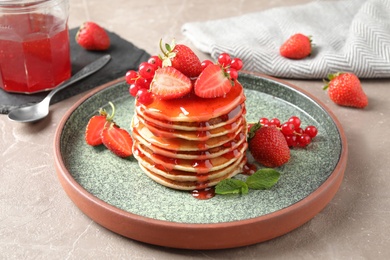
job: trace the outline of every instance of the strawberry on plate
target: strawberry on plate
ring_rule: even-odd
[[[87,125],[85,133],[85,137],[86,143],[92,146],[97,146],[102,144],[101,135],[101,133],[103,129],[105,124],[108,120],[106,111],[102,109],[100,109],[99,114],[92,117],[90,119]]]
[[[290,150],[288,146],[287,142],[284,136],[278,128],[274,126],[261,126],[260,123],[257,123],[251,127],[249,134],[248,148],[252,155],[255,160],[261,164],[267,167],[273,168],[274,167],[278,167],[288,162],[290,158]]]
[[[94,22],[89,21],[84,23],[80,26],[80,27],[76,35],[76,41],[79,45],[88,50],[94,50],[101,51],[106,50],[109,48],[110,44],[110,39],[107,33],[104,29]]]
[[[307,36],[300,33],[298,33],[293,35],[284,42],[280,48],[280,52],[281,56],[291,59],[302,59],[310,55],[312,50],[311,39],[311,38]]]
[[[154,77],[150,85],[150,91],[158,98],[164,100],[178,98],[182,97],[192,91],[192,84],[190,79],[185,75],[178,70],[173,67],[164,67],[156,70]]]
[[[107,148],[120,157],[127,157],[132,155],[132,149],[133,141],[131,136],[126,130],[119,127],[113,120],[115,113],[115,107],[111,101],[109,103],[112,109],[112,113],[108,114],[104,109],[99,109],[99,115],[92,116],[89,121],[86,128],[85,135],[85,139],[88,144],[92,146],[97,146],[103,144]]]
[[[126,130],[119,127],[113,122],[109,122],[104,128],[101,134],[101,138],[104,145],[111,151],[118,156],[123,158],[128,157],[132,155],[132,149],[133,141],[131,136]]]
[[[210,64],[204,69],[195,82],[194,87],[195,94],[200,97],[205,98],[212,98],[221,97],[228,93],[231,89],[233,85],[232,82],[227,74],[221,66],[216,64]]]
[[[162,57],[163,61],[163,66],[168,67],[166,66],[171,66],[175,68],[181,72],[188,77],[193,78],[191,77],[196,77],[200,74],[202,70],[202,66],[200,61],[196,54],[187,46],[182,44],[177,44],[173,41],[171,45],[165,44],[166,51],[162,46],[162,41],[160,41],[160,48],[164,56]]]
[[[328,89],[328,94],[331,100],[337,104],[342,106],[346,106],[358,108],[365,108],[368,104],[368,99],[361,85],[360,81],[356,75],[352,73],[342,73],[337,73],[328,75],[329,82],[325,81],[326,85],[324,88],[324,90]]]

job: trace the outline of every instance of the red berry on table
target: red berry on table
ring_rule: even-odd
[[[226,76],[224,70],[221,66],[216,64],[212,64],[205,68],[199,76],[195,82],[194,87],[195,94],[200,97],[205,98],[212,98],[221,97],[225,95],[230,91],[232,87],[232,83],[230,79]]]
[[[242,69],[243,65],[243,63],[241,59],[239,58],[233,58],[230,65],[230,68],[232,68],[238,71]]]
[[[107,33],[104,29],[94,22],[89,21],[84,23],[80,26],[75,38],[77,43],[82,47],[88,50],[94,50],[101,51],[106,50],[109,48],[110,44],[110,39]]]
[[[171,45],[165,44],[166,51],[162,46],[162,41],[160,41],[160,48],[164,55],[162,65],[163,63],[163,67],[171,66],[178,70],[186,76],[191,78],[199,76],[202,70],[201,62],[197,56],[188,46],[181,44],[175,44],[173,41]]]
[[[317,135],[318,131],[318,129],[314,126],[310,125],[306,127],[304,131],[304,133],[308,135],[312,138],[313,138]]]
[[[231,64],[231,59],[230,55],[226,53],[223,53],[219,55],[218,59],[218,63],[222,65],[224,67],[225,67]]]
[[[288,162],[290,158],[290,150],[288,146],[287,142],[283,134],[274,126],[266,127],[253,126],[249,134],[249,142],[248,140],[249,149],[254,159],[258,162],[267,167],[278,167]]]
[[[302,59],[310,55],[312,50],[311,41],[310,37],[307,36],[300,33],[293,35],[284,42],[281,46],[279,51],[280,51],[281,56],[291,59]]]
[[[202,71],[208,66],[213,64],[214,63],[210,60],[205,60],[201,63]]]
[[[138,72],[137,72],[133,70],[129,70],[129,72],[128,70],[125,76],[126,81],[129,85],[134,84],[137,79],[139,76]]]
[[[162,61],[157,55],[153,55],[155,56],[151,56],[148,60],[148,63],[152,64],[156,66],[158,68],[162,67]]]
[[[329,81],[323,90],[328,89],[328,94],[331,100],[337,104],[341,106],[353,107],[358,108],[365,108],[368,104],[368,99],[362,87],[359,78],[355,74],[351,73],[337,73],[328,75]]]
[[[153,80],[150,85],[150,91],[158,98],[164,100],[178,98],[182,97],[191,92],[192,88],[192,84],[190,79],[185,75],[178,70],[173,67],[164,67],[156,70]]]
[[[102,131],[101,136],[102,141],[105,146],[111,151],[118,156],[123,158],[128,157],[132,155],[132,149],[133,141],[131,136],[126,130],[119,127],[113,122],[107,123]]]

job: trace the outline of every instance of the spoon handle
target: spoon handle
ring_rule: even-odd
[[[45,99],[46,100],[50,100],[53,95],[54,95],[61,90],[78,81],[90,75],[103,67],[110,61],[111,57],[109,54],[108,54],[89,64],[79,71],[77,73],[67,80],[63,82],[50,92]]]

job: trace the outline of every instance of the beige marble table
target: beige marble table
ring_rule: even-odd
[[[348,140],[349,158],[344,180],[333,200],[313,219],[299,228],[281,237],[262,243],[235,249],[204,251],[170,249],[146,244],[122,237],[100,226],[83,214],[71,201],[62,188],[57,178],[54,165],[53,140],[56,128],[64,114],[84,93],[51,106],[51,115],[44,120],[34,124],[22,124],[9,121],[5,115],[0,116],[0,259],[264,259],[390,259],[390,178],[389,169],[390,139],[389,135],[390,123],[390,79],[362,80],[362,83],[371,103],[363,110],[340,107],[331,102],[322,88],[322,80],[287,80],[319,98],[337,117],[343,126]],[[172,0],[134,1],[130,0],[71,0],[70,27],[75,27],[87,20],[93,20],[150,53],[157,53],[157,41],[162,37],[174,37],[179,41],[190,44],[179,31],[183,22],[222,18],[275,7],[304,3],[308,0],[238,1],[214,0],[188,1]],[[208,57],[202,53],[198,53],[201,58]]]

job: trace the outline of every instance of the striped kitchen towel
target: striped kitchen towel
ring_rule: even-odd
[[[390,0],[354,0],[328,1],[322,0],[296,6],[275,8],[255,13],[251,13],[226,19],[187,23],[182,26],[182,33],[201,51],[210,54],[215,60],[221,52],[226,52],[235,57],[240,57],[245,63],[244,69],[278,77],[307,79],[325,78],[327,74],[342,71],[354,72],[359,78],[390,78]],[[290,60],[279,55],[279,48],[285,40],[295,33],[301,33],[311,36],[314,45],[311,56],[301,60]]]

